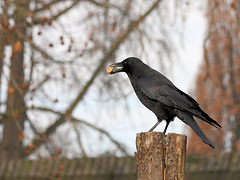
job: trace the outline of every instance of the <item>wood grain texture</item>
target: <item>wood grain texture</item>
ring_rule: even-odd
[[[172,133],[170,133],[165,137],[163,133],[159,132],[144,132],[137,135],[136,139],[137,153],[136,151],[135,156],[137,167],[137,172],[138,180],[183,180],[184,176],[186,160],[186,146],[187,138],[185,135],[181,135]]]
[[[173,133],[169,133],[166,138],[166,153],[165,157],[166,171],[166,180],[176,180],[174,179],[180,180],[184,180],[184,175],[186,164],[186,147],[187,137],[184,135],[177,134]]]

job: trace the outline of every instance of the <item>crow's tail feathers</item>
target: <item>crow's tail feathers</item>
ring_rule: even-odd
[[[217,122],[213,119],[206,113],[202,110],[203,118],[204,116],[205,120],[203,120],[214,126],[218,129],[221,130],[220,128],[222,128],[220,124],[217,123],[219,122]],[[201,117],[200,119],[202,119]]]
[[[203,142],[207,144],[213,148],[215,148],[215,146],[213,144],[207,137],[201,129],[195,120],[192,116],[186,113],[183,112],[182,111],[180,116],[177,116],[185,123],[190,126],[195,133],[201,138]]]
[[[201,109],[197,109],[199,110],[195,110],[195,112],[193,112],[193,115],[206,122],[220,130],[222,130],[219,128],[222,128],[220,124],[218,123],[213,119],[206,113]]]
[[[199,104],[190,96],[179,89],[177,89],[178,91],[179,92],[184,96],[191,102],[193,107],[194,107],[196,108],[187,109],[189,110],[183,109],[181,109],[181,110],[191,114],[208,123],[220,130],[222,130],[219,128],[222,128],[220,124],[213,119],[199,107]]]

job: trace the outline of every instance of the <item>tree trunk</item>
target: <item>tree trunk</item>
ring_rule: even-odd
[[[18,159],[23,157],[22,147],[23,133],[23,129],[25,117],[25,111],[24,95],[25,95],[24,91],[26,87],[24,83],[24,79],[23,56],[24,54],[23,49],[24,43],[23,39],[19,37],[19,33],[20,34],[24,35],[26,30],[25,23],[26,23],[24,14],[22,14],[22,11],[18,11],[17,5],[14,14],[15,19],[14,19],[17,32],[13,30],[10,35],[12,39],[11,43],[12,47],[12,55],[11,60],[10,73],[8,87],[8,91],[7,106],[6,110],[5,117],[2,121],[4,127],[3,134],[3,140],[1,146],[2,151],[1,152],[1,158],[14,159]],[[28,8],[29,1],[25,1],[21,0],[22,1],[18,1],[18,5],[22,7]]]

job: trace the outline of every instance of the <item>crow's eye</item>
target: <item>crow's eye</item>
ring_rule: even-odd
[[[124,61],[122,62],[124,66],[128,64],[126,63],[128,62]]]

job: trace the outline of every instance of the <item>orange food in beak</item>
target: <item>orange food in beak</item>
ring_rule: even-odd
[[[108,67],[107,72],[108,74],[112,74],[111,73],[114,68],[115,67],[109,66],[111,67]]]

